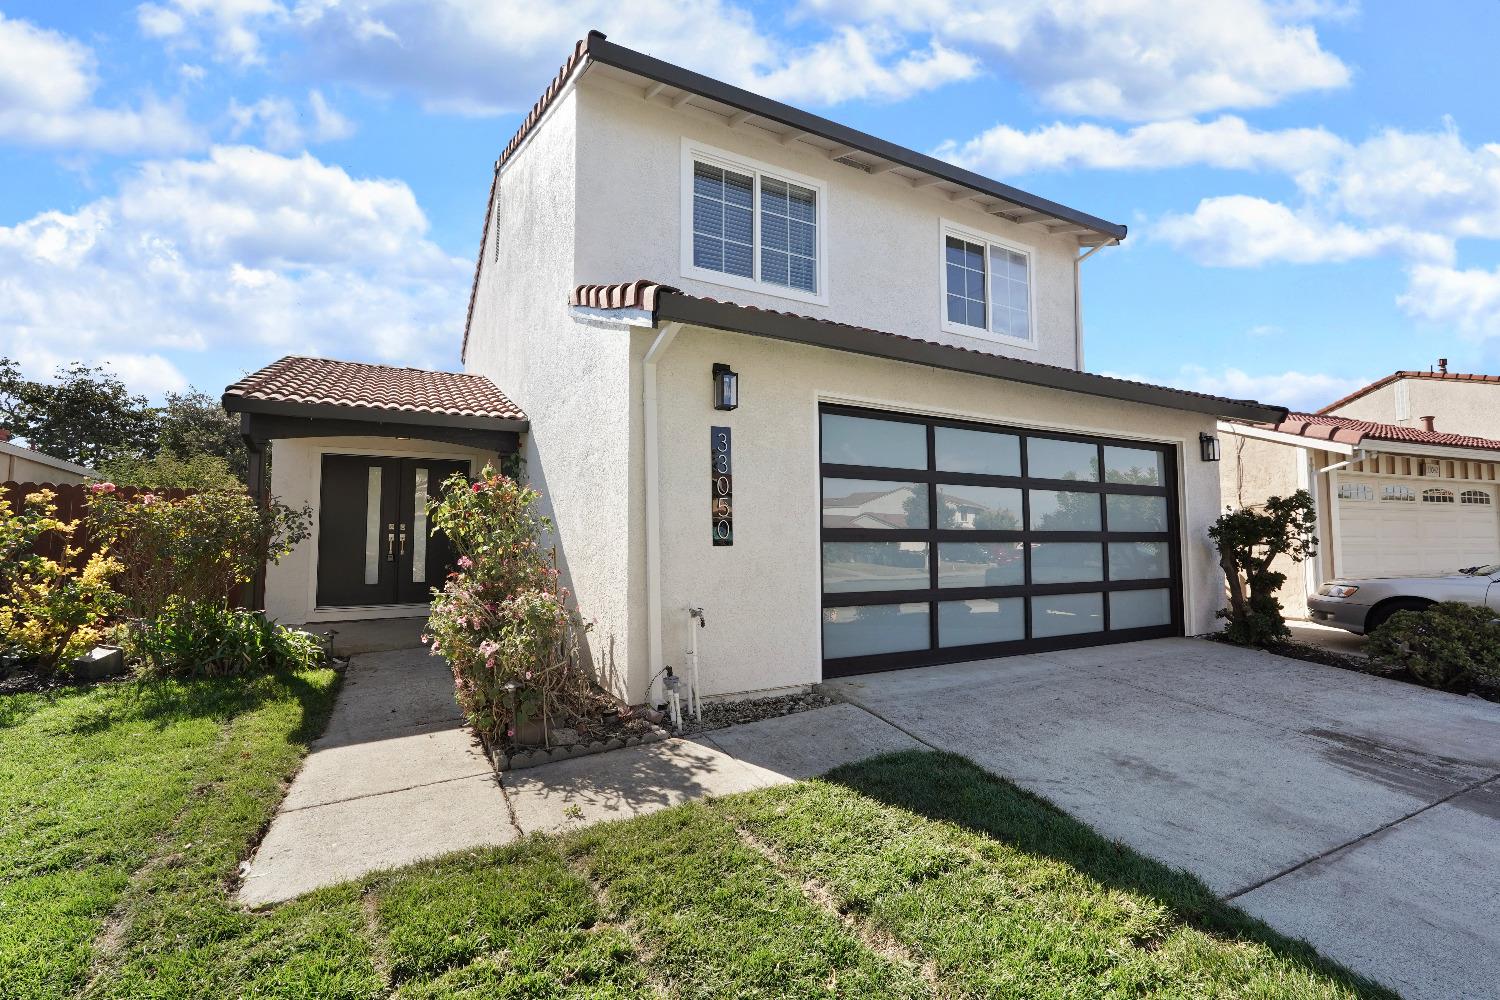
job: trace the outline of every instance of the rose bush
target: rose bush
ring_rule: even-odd
[[[552,526],[534,510],[540,494],[487,466],[480,480],[471,484],[460,474],[449,478],[429,504],[429,517],[458,553],[457,567],[433,599],[426,638],[434,654],[447,657],[453,671],[457,698],[471,724],[489,739],[518,743],[531,727],[545,743],[550,727],[574,724],[604,703],[579,661],[579,642],[586,627],[569,604],[569,593],[560,587],[552,555],[541,542]]]

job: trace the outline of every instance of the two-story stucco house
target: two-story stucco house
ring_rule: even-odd
[[[555,524],[559,563],[591,629],[587,650],[602,681],[637,702],[664,665],[682,666],[696,607],[707,617],[698,638],[703,689],[708,696],[801,687],[830,676],[1211,630],[1223,587],[1205,531],[1220,509],[1217,421],[1281,422],[1285,409],[1086,373],[1079,285],[1081,262],[1124,237],[1126,228],[614,44],[596,32],[580,43],[496,163],[457,376],[288,358],[230,388],[225,403],[244,413],[250,439],[277,442],[273,493],[321,505],[319,537],[269,575],[267,604],[288,620],[421,610],[416,592],[441,576],[433,550],[408,554],[424,528],[409,516],[442,467],[517,449]]]

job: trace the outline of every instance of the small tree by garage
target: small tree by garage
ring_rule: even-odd
[[[1263,504],[1227,511],[1209,528],[1209,536],[1215,543],[1227,583],[1230,606],[1219,611],[1218,616],[1227,620],[1225,639],[1240,645],[1265,646],[1287,638],[1290,634],[1281,613],[1283,608],[1275,595],[1288,577],[1272,567],[1281,556],[1298,565],[1315,555],[1317,550],[1316,513],[1312,496],[1304,489],[1285,497],[1271,497]]]

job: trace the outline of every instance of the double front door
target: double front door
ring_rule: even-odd
[[[455,557],[443,534],[432,530],[426,511],[427,500],[438,493],[442,483],[455,472],[467,474],[469,465],[461,461],[325,454],[322,461],[318,539],[317,601],[320,608],[427,603],[432,587],[441,587]]]

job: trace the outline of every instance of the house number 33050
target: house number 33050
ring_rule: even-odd
[[[711,519],[712,541],[714,546],[729,546],[733,545],[732,458],[731,428],[711,426]]]

